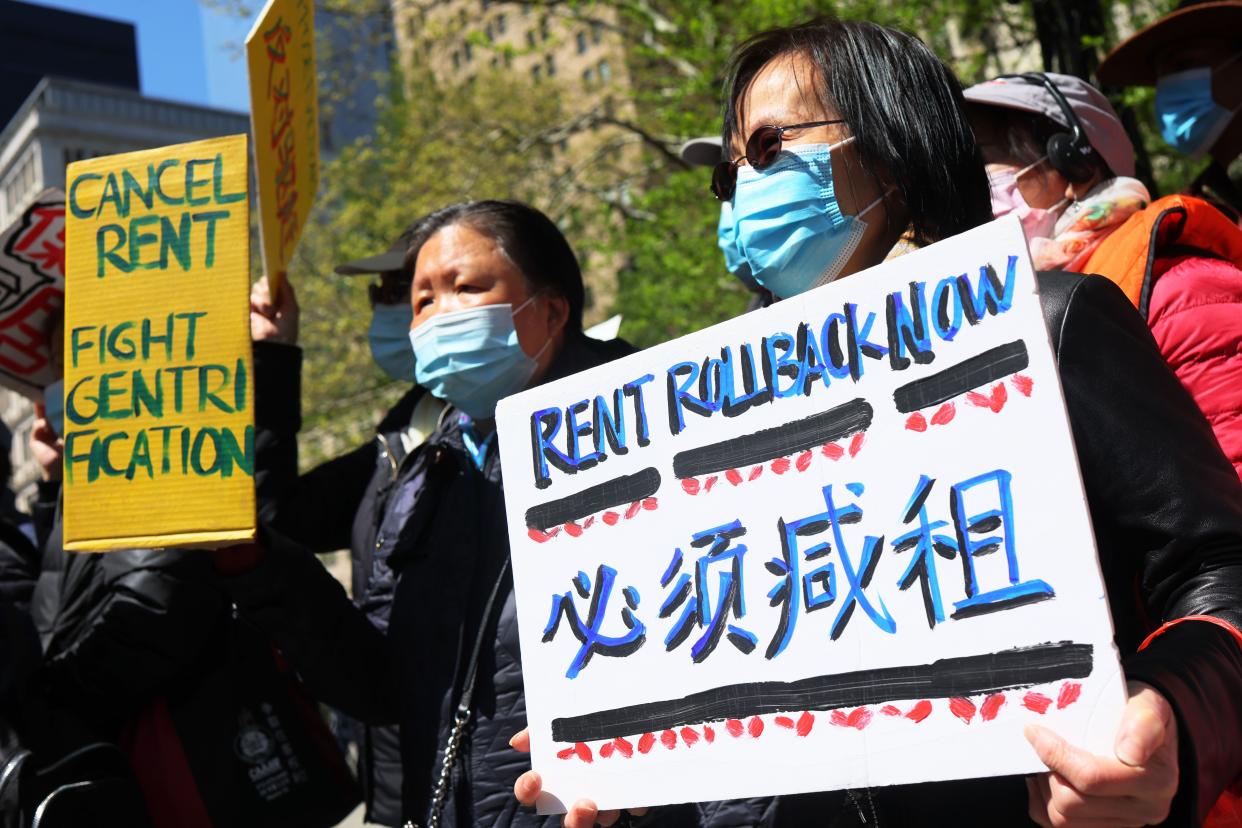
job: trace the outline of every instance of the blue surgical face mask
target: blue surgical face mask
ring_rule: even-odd
[[[858,245],[868,226],[860,218],[882,200],[882,196],[855,215],[842,215],[835,193],[830,153],[855,139],[851,138],[833,145],[818,144],[787,147],[775,163],[761,171],[747,165],[739,168],[732,208],[738,249],[748,264],[756,282],[783,299],[835,280]]]
[[[1164,140],[1172,147],[1185,155],[1196,157],[1210,149],[1227,127],[1238,110],[1230,111],[1216,103],[1212,96],[1212,74],[1237,59],[1241,54],[1229,59],[1215,68],[1199,67],[1162,76],[1157,80],[1155,109]]]
[[[724,256],[726,268],[744,284],[749,291],[757,288],[758,284],[753,277],[748,263],[739,250],[736,243],[736,230],[732,212],[732,206],[730,202],[722,202],[717,234],[718,238],[718,245]]]
[[[393,380],[413,382],[415,378],[414,354],[411,348],[409,336],[413,313],[411,305],[405,303],[398,305],[378,304],[374,306],[368,335],[372,356],[377,365]]]
[[[44,388],[44,406],[46,419],[58,436],[64,437],[64,382],[62,378],[50,384]]]
[[[534,295],[515,309],[508,304],[487,305],[436,315],[410,332],[409,337],[414,349],[417,382],[438,398],[448,401],[474,419],[491,418],[499,400],[525,388],[536,371],[538,357],[550,343],[550,339],[533,358],[521,349],[513,322],[515,316],[534,300]]]

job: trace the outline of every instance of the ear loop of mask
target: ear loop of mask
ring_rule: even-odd
[[[833,260],[825,269],[820,277],[811,287],[817,287],[830,283],[838,279],[843,268],[855,251],[869,225],[861,218],[867,213],[887,198],[896,188],[891,184],[876,199],[850,218],[855,219],[851,224],[850,237]]]
[[[514,318],[540,295],[545,292],[546,288],[540,288],[534,292],[531,296],[517,307],[511,311],[511,317]],[[552,339],[549,337],[535,354],[529,358],[536,363],[538,360],[551,344]],[[521,347],[519,340],[518,346]]]

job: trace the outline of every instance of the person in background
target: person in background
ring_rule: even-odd
[[[1242,192],[1228,174],[1229,165],[1242,153],[1242,37],[1242,0],[1182,0],[1175,9],[1119,44],[1098,67],[1097,78],[1103,86],[1132,87],[1155,87],[1155,114],[1162,137],[1169,146],[1192,159],[1209,158],[1209,163],[1187,188],[1187,194],[1213,201],[1237,221],[1242,210]]]
[[[403,462],[388,503],[405,515],[387,562],[396,580],[387,627],[379,629],[307,551],[272,529],[257,547],[218,551],[217,561],[244,616],[265,630],[319,699],[366,723],[399,722],[403,777],[402,820],[417,825],[542,826],[548,820],[518,806],[508,793],[528,762],[507,747],[508,737],[525,724],[525,708],[500,461],[496,445],[494,415],[498,400],[520,390],[605,363],[634,350],[622,340],[596,341],[581,332],[585,290],[577,258],[550,218],[526,204],[510,201],[479,201],[448,206],[421,220],[411,238],[404,265],[413,273],[411,342],[418,384],[449,406],[429,437]]]
[[[374,439],[297,477],[286,473],[259,506],[268,525],[316,553],[350,549],[353,600],[377,631],[387,631],[396,577],[388,564],[409,514],[408,506],[393,495],[409,486],[415,452],[437,426],[446,405],[414,383],[415,369],[409,334],[413,313],[410,303],[411,272],[405,263],[405,252],[420,223],[416,220],[383,253],[337,266],[338,275],[376,277],[367,287],[371,308],[368,336],[372,358],[388,378],[407,387],[406,392],[378,423]],[[402,778],[398,726],[363,725],[358,744],[359,760],[358,775],[363,787],[367,821],[390,826],[400,825]],[[300,399],[301,352],[297,347],[299,312],[294,291],[286,290],[275,304],[263,279],[252,290],[252,337],[269,345],[285,363],[284,370],[267,375],[280,386],[271,390],[279,399]],[[297,433],[301,417],[292,417],[257,438],[280,456],[276,461],[287,472],[297,468]]]
[[[1197,408],[1165,364],[1148,331],[1116,286],[1102,277],[1041,271],[1038,280],[1090,512],[1119,650],[1131,693],[1111,756],[1093,756],[1040,726],[1028,726],[1026,736],[1050,773],[778,797],[770,825],[980,825],[1094,825],[1199,824],[1242,764],[1242,492],[1242,487]],[[959,82],[920,39],[868,22],[821,18],[757,35],[741,45],[731,61],[723,119],[730,157],[715,168],[712,190],[731,205],[737,244],[757,281],[783,300],[838,279],[853,277],[911,247],[934,243],[993,219],[987,177],[967,116]],[[573,804],[565,822],[574,827],[616,820],[585,801]],[[533,770],[514,786],[518,801],[534,802],[542,786]],[[1151,451],[1154,443],[1176,446],[1176,451]]]
[[[990,178],[994,215],[1020,214],[1036,268],[1099,274],[1118,284],[1148,324],[1163,356],[1206,416],[1226,454],[1242,478],[1242,360],[1231,358],[1242,350],[1242,230],[1208,201],[1188,195],[1169,196],[1151,203],[1145,187],[1133,177],[1133,148],[1112,107],[1100,92],[1079,77],[1036,73],[1000,78],[967,88],[965,95]]]

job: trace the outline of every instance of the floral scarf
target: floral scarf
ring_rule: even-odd
[[[1030,249],[1036,270],[1053,270],[1058,269],[1081,272],[1091,255],[1102,241],[1135,213],[1145,208],[1150,202],[1150,196],[1145,186],[1135,178],[1117,177],[1105,181],[1095,187],[1082,199],[1071,204],[1057,221],[1051,238],[1035,238],[1030,241]]]

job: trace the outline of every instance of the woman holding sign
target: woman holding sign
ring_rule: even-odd
[[[484,201],[447,207],[423,219],[410,239],[405,265],[413,271],[411,342],[418,384],[450,405],[429,437],[402,459],[386,508],[402,513],[387,563],[397,577],[386,634],[378,629],[306,550],[270,534],[267,555],[255,570],[231,579],[231,590],[245,613],[267,630],[319,699],[368,724],[399,722],[403,772],[402,819],[421,825],[542,825],[546,820],[516,806],[508,792],[528,763],[508,748],[508,737],[526,722],[501,475],[493,418],[498,399],[525,388],[601,364],[631,351],[623,341],[597,342],[581,333],[584,287],[576,257],[555,225],[539,211],[517,202]]]
[[[1114,285],[1098,277],[1043,272],[1038,280],[1075,440],[1130,696],[1111,756],[1090,755],[1040,726],[1027,727],[1026,738],[1051,772],[1027,778],[1011,777],[781,797],[766,824],[995,825],[1097,825],[1198,824],[1242,768],[1242,605],[1242,490],[1200,413],[1165,365],[1142,321]],[[757,35],[735,54],[723,127],[729,158],[714,171],[712,190],[731,205],[733,242],[756,280],[781,300],[864,270],[910,249],[947,238],[992,219],[988,184],[956,79],[918,38],[873,24],[822,19]],[[614,824],[617,813],[600,814],[585,800],[571,808],[566,825]],[[519,800],[533,804],[541,789],[540,777],[531,771],[514,788]],[[1176,452],[1153,451],[1153,444],[1176,445]]]

